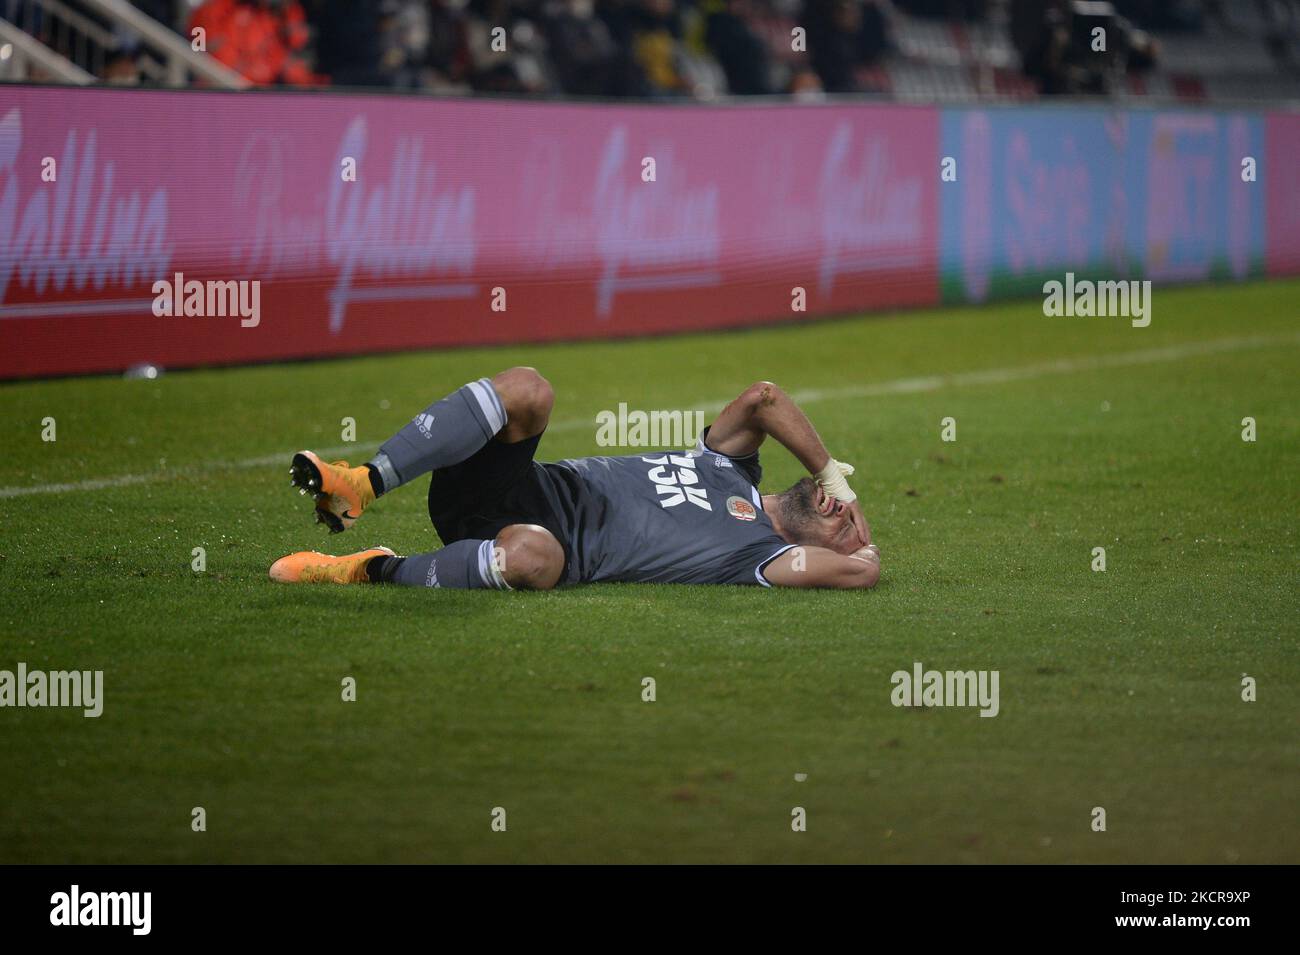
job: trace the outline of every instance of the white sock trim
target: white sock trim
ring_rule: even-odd
[[[509,590],[513,589],[505,579],[502,570],[495,559],[495,540],[490,539],[482,542],[478,552],[478,567],[480,576],[483,582],[498,590]]]
[[[477,381],[468,383],[467,386],[475,397],[493,435],[497,434],[505,426],[506,416],[504,407],[487,377]]]

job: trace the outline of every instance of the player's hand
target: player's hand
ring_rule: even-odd
[[[859,540],[865,547],[870,546],[875,547],[871,543],[871,532],[858,500],[843,506],[847,508],[851,520],[857,532]]]
[[[814,498],[814,505],[819,515],[824,517],[829,516],[834,513],[839,505],[837,499],[827,493],[819,486],[817,486]]]

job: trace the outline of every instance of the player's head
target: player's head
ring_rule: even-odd
[[[780,527],[786,539],[795,544],[824,547],[842,554],[850,554],[863,547],[845,504],[836,501],[830,508],[828,496],[812,478],[806,476],[787,490],[777,495]]]

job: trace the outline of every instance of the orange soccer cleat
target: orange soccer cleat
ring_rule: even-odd
[[[366,570],[369,560],[379,556],[396,556],[392,550],[386,547],[378,547],[344,556],[332,556],[313,551],[297,552],[281,558],[271,565],[269,575],[274,580],[285,583],[315,583],[330,582],[339,584],[364,583],[368,580]]]
[[[293,456],[290,472],[292,485],[298,488],[301,494],[313,493],[315,499],[317,522],[326,524],[332,533],[339,533],[351,527],[375,498],[366,466],[350,467],[346,461],[326,463],[311,451],[302,451]]]

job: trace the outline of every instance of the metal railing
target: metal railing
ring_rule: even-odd
[[[203,52],[196,51],[176,32],[133,7],[127,0],[78,0],[85,13],[77,11],[61,0],[0,0],[0,17],[37,44],[94,79],[104,77],[107,66],[119,56],[131,54],[134,65],[149,82],[176,87],[187,86],[193,78],[224,89],[241,89],[252,85],[243,76]],[[64,68],[60,71],[40,66],[55,79],[86,83]],[[30,43],[22,45],[23,66],[36,61]],[[5,64],[0,61],[0,76],[6,76]],[[12,57],[19,49],[19,43],[13,43]]]
[[[0,19],[0,80],[42,80],[49,79],[77,85],[88,85],[97,81],[95,76],[36,40],[28,33],[4,19]]]

